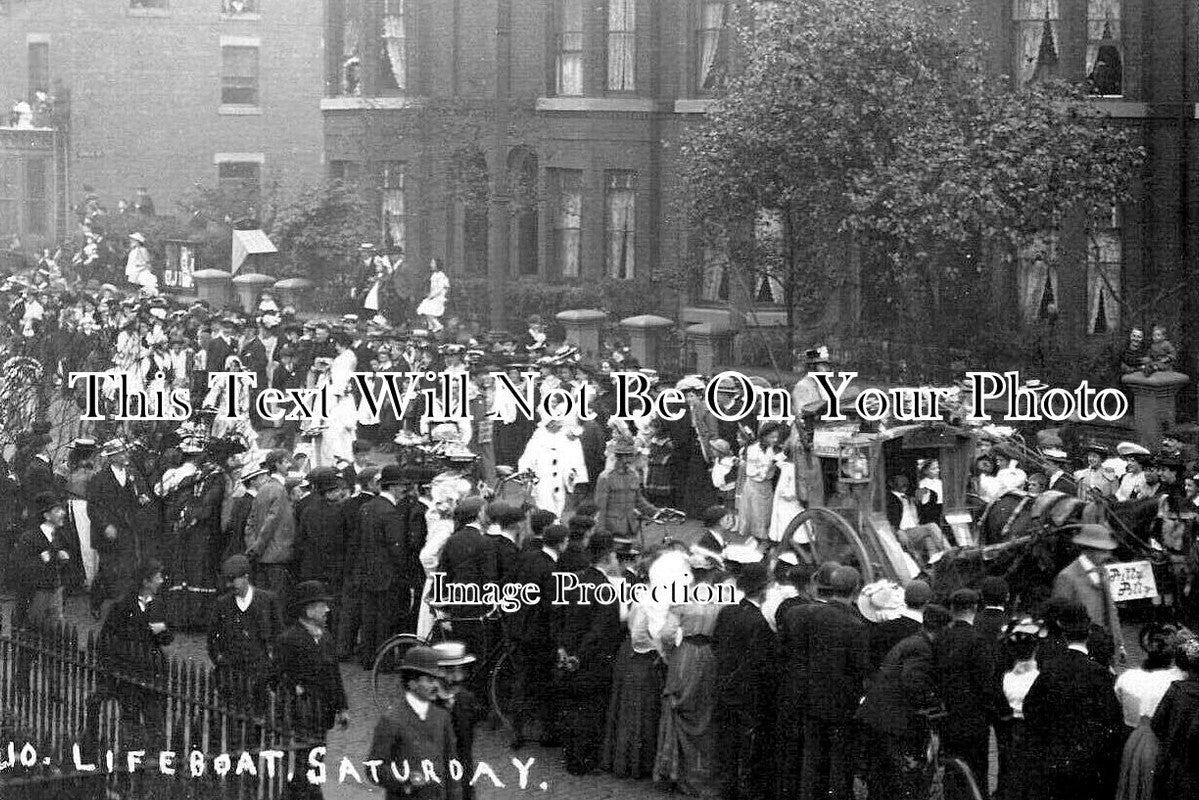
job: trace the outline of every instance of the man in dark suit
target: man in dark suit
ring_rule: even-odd
[[[255,709],[264,707],[267,680],[272,672],[271,654],[274,643],[282,628],[279,598],[272,592],[254,587],[250,579],[251,566],[246,556],[234,555],[225,560],[220,573],[231,589],[214,602],[208,627],[207,650],[214,667],[218,692],[225,698],[250,702]],[[249,697],[239,696],[242,690],[249,691]]]
[[[104,604],[126,594],[135,587],[131,571],[142,551],[135,522],[142,500],[141,492],[130,469],[126,445],[120,440],[111,440],[102,447],[101,455],[109,463],[90,478],[87,489],[87,507],[91,524],[93,545],[99,554],[99,566],[91,594],[92,615],[99,619]]]
[[[869,636],[866,623],[853,602],[861,584],[861,576],[855,568],[842,566],[835,569],[828,580],[828,602],[819,606],[805,619],[806,625],[796,633],[794,646],[799,650],[798,658],[808,676],[804,702],[803,764],[800,796],[806,800],[831,797],[835,800],[850,800],[853,795],[853,776],[852,741],[853,721],[869,675]]]
[[[406,693],[387,708],[377,724],[372,737],[368,758],[382,763],[377,772],[380,784],[386,791],[386,800],[460,800],[463,796],[463,784],[471,779],[464,773],[462,781],[450,777],[450,761],[459,758],[450,712],[435,703],[444,678],[444,670],[439,665],[440,657],[434,648],[415,646],[406,651],[400,669]],[[439,781],[429,780],[423,768],[429,764]]]
[[[736,584],[744,596],[738,604],[722,607],[712,634],[712,648],[716,659],[714,727],[717,732],[717,765],[721,775],[722,797],[734,800],[766,796],[773,781],[771,763],[773,755],[770,740],[774,694],[776,644],[774,634],[760,609],[770,577],[764,562],[740,565]]]
[[[338,663],[335,642],[326,627],[332,597],[320,581],[304,581],[295,586],[288,609],[294,621],[277,639],[274,646],[274,678],[287,702],[295,701],[295,718],[303,734],[317,739],[322,744],[328,730],[336,725],[345,728],[349,723],[348,703]],[[319,787],[308,784],[302,770],[297,769],[288,794],[292,796],[321,797]]]
[[[869,627],[870,657],[872,672],[880,667],[891,648],[904,639],[919,632],[921,626],[923,609],[931,599],[931,589],[928,583],[919,579],[908,582],[904,588],[904,608],[899,617],[879,622]]]
[[[295,518],[292,502],[285,487],[290,458],[286,450],[273,450],[263,459],[262,466],[269,475],[260,483],[245,525],[245,555],[252,561],[255,582],[281,594],[287,590],[291,581],[290,570],[294,562]]]
[[[939,698],[933,643],[950,620],[949,612],[943,606],[926,607],[921,626],[917,632],[899,642],[888,653],[872,681],[856,717],[863,727],[863,742],[868,764],[866,775],[869,796],[883,798],[914,798],[924,787],[924,771],[911,769],[913,764],[923,764],[923,756],[928,740],[927,726],[919,714],[936,706]]]
[[[362,624],[362,601],[363,587],[359,579],[358,554],[361,547],[361,511],[365,503],[377,496],[379,471],[377,467],[369,467],[358,473],[358,491],[344,501],[343,510],[347,523],[346,543],[344,557],[344,570],[338,620],[338,635],[339,657],[342,662],[352,660],[357,652],[359,635]]]
[[[266,346],[262,339],[266,329],[260,327],[251,329],[236,352],[242,364],[242,371],[254,374],[256,381],[256,388],[248,389],[251,400],[250,415],[257,426],[261,421],[254,409],[253,400],[267,385],[267,375],[269,360]]]
[[[313,489],[314,500],[304,504],[303,510],[297,513],[296,555],[299,580],[320,580],[337,595],[341,593],[350,525],[345,506],[348,493],[346,485],[335,472],[328,471],[308,476]]]
[[[363,593],[362,623],[363,633],[363,666],[369,668],[379,647],[395,632],[415,630],[414,599],[423,586],[423,573],[417,560],[419,545],[411,529],[412,519],[407,504],[400,508],[400,491],[406,475],[399,464],[390,464],[383,467],[379,480],[380,494],[362,505],[360,516],[361,537],[357,568]]]
[[[963,759],[973,772],[980,786],[987,786],[989,734],[989,723],[1010,716],[995,664],[995,646],[982,638],[975,625],[979,601],[979,593],[970,589],[959,589],[951,594],[948,604],[954,619],[938,640],[936,650],[939,683],[947,714],[942,729],[942,743],[946,753]]]
[[[516,581],[523,584],[532,584],[539,587],[539,602],[526,605],[508,617],[507,633],[515,647],[513,651],[517,677],[517,695],[520,699],[514,723],[514,748],[523,744],[530,716],[536,715],[541,722],[540,741],[543,746],[551,747],[558,746],[557,694],[552,690],[555,666],[557,662],[556,620],[551,613],[555,590],[554,572],[567,544],[567,527],[551,523],[542,530],[540,545],[522,550],[517,564]]]
[[[33,524],[40,524],[42,517],[37,498],[44,493],[60,493],[61,491],[51,465],[50,445],[51,437],[46,434],[34,434],[30,444],[30,457],[24,464],[20,474],[20,484],[26,512],[26,519]]]
[[[1109,797],[1119,768],[1123,729],[1121,709],[1113,689],[1113,679],[1109,670],[1088,655],[1086,643],[1090,629],[1090,620],[1080,603],[1067,603],[1059,616],[1067,646],[1060,656],[1044,663],[1023,704],[1029,752],[1036,753],[1035,772],[1028,783],[1036,788],[1033,796],[1047,800],[1065,797],[1092,800]]]
[[[443,546],[438,571],[445,573],[445,582],[478,587],[481,594],[485,584],[496,582],[497,572],[493,550],[482,532],[482,514],[485,501],[472,495],[460,501],[453,511],[455,530]],[[475,653],[485,653],[489,651],[485,625],[482,621],[462,621],[453,624],[455,636],[465,642],[469,651]],[[479,617],[491,610],[490,606],[460,605],[448,609],[453,617]]]
[[[234,341],[240,327],[234,319],[226,318],[217,322],[213,337],[206,344],[204,348],[205,358],[205,373],[225,371],[228,357],[236,354],[237,350]],[[204,378],[204,389],[208,389],[208,374]]]
[[[495,500],[488,504],[485,514],[488,524],[486,540],[491,552],[490,558],[495,567],[495,582],[501,586],[516,582],[516,578],[520,553],[519,540],[526,516],[525,511],[513,504],[502,500]]]
[[[590,773],[598,766],[603,739],[605,718],[611,689],[613,664],[624,635],[619,603],[582,602],[586,595],[567,593],[564,599],[570,604],[553,610],[561,619],[557,640],[559,660],[568,665],[562,672],[563,727],[566,733],[565,764],[568,772],[578,775]],[[605,531],[594,535],[588,545],[591,566],[576,573],[580,585],[593,587],[609,585],[608,575],[619,572],[613,537]]]
[[[1008,621],[1007,604],[1010,598],[1010,591],[1007,581],[999,576],[988,576],[978,585],[983,607],[978,613],[975,620],[976,629],[985,641],[996,647],[1003,630]]]
[[[478,660],[467,651],[462,642],[443,642],[433,646],[439,657],[438,663],[445,673],[444,681],[439,688],[437,704],[449,711],[456,744],[457,758],[464,766],[464,774],[473,776],[476,766],[473,754],[475,727],[488,717],[489,710],[467,686],[467,668]],[[463,800],[473,800],[475,793],[468,780],[463,782],[462,790]]]
[[[121,707],[122,718],[140,725],[145,737],[133,737],[132,741],[149,742],[161,740],[161,732],[165,724],[166,695],[161,684],[167,661],[162,648],[171,643],[174,637],[165,620],[165,610],[156,597],[164,582],[162,564],[154,558],[139,563],[131,573],[136,586],[111,605],[100,634],[100,653],[106,672],[99,688],[98,697],[116,697]]]
[[[35,499],[39,514],[35,522],[19,537],[11,555],[12,572],[17,593],[14,615],[14,629],[23,628],[35,631],[48,631],[63,623],[63,574],[65,566],[70,559],[62,528],[66,520],[65,501],[50,492],[44,492]]]

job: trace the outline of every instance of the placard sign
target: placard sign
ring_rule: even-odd
[[[1154,598],[1158,595],[1151,564],[1148,560],[1105,565],[1113,601],[1118,602]]]

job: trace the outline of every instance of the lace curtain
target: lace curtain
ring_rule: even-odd
[[[1048,311],[1047,305],[1051,302],[1056,306],[1060,299],[1056,261],[1056,236],[1042,236],[1029,245],[1021,249],[1018,257],[1017,280],[1020,302],[1021,315],[1026,323],[1034,323],[1044,318]]]
[[[1017,26],[1017,55],[1016,74],[1018,86],[1024,86],[1040,74],[1056,71],[1058,56],[1058,23],[1060,18],[1058,0],[1014,0],[1013,18]]]
[[[1118,231],[1105,231],[1100,233],[1092,234],[1088,249],[1087,281],[1088,301],[1088,332],[1101,334],[1116,330],[1119,323],[1119,304],[1117,296],[1120,290],[1121,266],[1121,243]]]
[[[714,88],[718,79],[718,71],[716,67],[719,54],[725,13],[725,2],[705,2],[702,6],[700,28],[698,85],[701,90],[708,90]]]
[[[635,192],[630,188],[609,190],[607,200],[607,229],[608,233],[607,270],[609,277],[625,279],[634,277],[635,261]]]
[[[581,215],[582,195],[578,180],[567,176],[560,176],[555,227],[557,242],[557,258],[562,277],[577,277],[580,273],[581,233]]]
[[[559,27],[559,50],[557,60],[557,94],[561,96],[581,96],[583,92],[583,11],[582,0],[561,0]]]
[[[635,91],[635,0],[609,0],[608,9],[608,75],[607,88],[611,91]]]
[[[1120,45],[1122,35],[1121,0],[1088,0],[1087,32],[1088,42],[1086,57],[1086,73],[1091,93],[1108,96],[1122,95],[1122,59]]]
[[[404,0],[389,0],[386,10],[388,14],[383,18],[384,25],[383,36],[387,60],[390,66],[391,76],[397,89],[403,92],[407,87],[405,18],[404,14]]]

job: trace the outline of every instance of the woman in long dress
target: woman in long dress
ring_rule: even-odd
[[[770,540],[777,543],[782,541],[785,531],[792,520],[805,509],[804,499],[800,495],[795,463],[789,459],[778,462],[778,479],[775,487],[769,531]]]
[[[660,636],[667,664],[667,674],[662,696],[662,714],[659,729],[657,761],[654,772],[655,780],[671,785],[678,791],[694,796],[713,798],[719,796],[720,778],[716,770],[716,732],[713,726],[715,704],[716,664],[711,638],[722,605],[697,603],[672,606]],[[697,581],[715,585],[721,576],[715,570],[715,561],[698,559],[691,566]]]
[[[601,768],[617,776],[638,779],[653,776],[657,751],[663,679],[660,656],[660,642],[654,634],[661,630],[663,619],[654,620],[656,610],[643,603],[633,603],[627,608],[621,607],[627,634],[620,648],[614,667],[614,677],[607,718],[607,727],[601,759]]]
[[[778,446],[783,429],[781,425],[767,423],[763,426],[756,440],[745,447],[742,457],[744,480],[738,500],[739,533],[744,536],[751,536],[760,541],[768,538],[774,499],[774,479],[778,471],[779,464],[785,460],[785,455]]]
[[[416,313],[424,318],[428,329],[432,334],[441,331],[444,327],[439,319],[445,314],[448,293],[450,286],[449,280],[437,259],[433,258],[430,263],[430,286],[428,294],[417,307]]]
[[[1187,675],[1174,664],[1175,631],[1171,628],[1155,625],[1146,629],[1142,636],[1147,657],[1141,667],[1125,671],[1116,679],[1115,690],[1121,703],[1125,724],[1132,729],[1124,747],[1116,796],[1117,800],[1152,800],[1155,775],[1159,753],[1159,743],[1149,723],[1169,686],[1175,681],[1183,678]]]
[[[472,492],[472,483],[463,472],[471,467],[470,462],[451,465],[451,469],[437,475],[430,484],[428,496],[423,495],[419,498],[425,506],[426,535],[425,542],[419,553],[419,559],[428,577],[422,594],[417,623],[417,636],[426,637],[431,634],[436,616],[428,601],[432,588],[432,573],[437,570],[440,562],[441,552],[454,530],[453,513],[459,502]]]

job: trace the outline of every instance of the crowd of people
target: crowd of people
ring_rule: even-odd
[[[1117,546],[1105,525],[1083,524],[1072,537],[1080,555],[1060,574],[1044,607],[1016,609],[1005,581],[992,577],[938,599],[924,580],[870,583],[853,564],[813,563],[806,530],[789,525],[799,511],[824,500],[827,476],[809,453],[820,396],[809,373],[791,388],[799,418],[793,426],[758,421],[754,409],[722,421],[703,404],[704,375],[666,376],[638,363],[618,340],[588,359],[534,316],[521,334],[482,330],[448,316],[449,279],[434,261],[428,291],[412,319],[389,319],[374,269],[363,288],[361,314],[302,317],[266,292],[249,312],[161,294],[133,236],[123,285],[90,283],[46,255],[35,269],[0,283],[4,359],[33,358],[43,369],[28,428],[14,431],[0,471],[0,510],[5,586],[17,596],[16,626],[34,632],[63,622],[65,592],[84,589],[107,638],[163,647],[177,630],[204,631],[219,688],[231,700],[254,703],[268,685],[299,687],[325,705],[321,728],[350,724],[340,662],[372,669],[380,646],[398,631],[426,635],[448,614],[453,642],[408,651],[398,666],[405,690],[374,731],[370,758],[471,762],[472,728],[487,712],[467,681],[504,639],[513,645],[519,701],[512,746],[562,747],[568,771],[653,779],[681,793],[707,797],[851,798],[859,778],[873,799],[927,794],[929,735],[938,731],[945,754],[967,763],[985,794],[991,783],[990,737],[998,741],[997,791],[1002,798],[1191,798],[1199,784],[1199,644],[1183,629],[1150,628],[1144,637],[1145,663],[1115,676],[1122,629],[1101,569]],[[1076,472],[1058,443],[1047,441],[1023,467],[1008,440],[981,435],[971,490],[985,501],[1050,492],[1160,502],[1154,537],[1180,564],[1180,593],[1188,594],[1199,482],[1188,446],[1175,435],[1156,454],[1130,441],[1114,459],[1094,445]],[[548,599],[562,571],[591,586],[668,581],[733,587],[736,604],[531,604],[506,614],[480,606],[441,607],[430,593],[433,573],[465,586],[536,584]],[[45,420],[82,400],[68,378],[81,370],[123,376],[130,391],[178,390],[192,397],[193,417],[181,422],[72,420],[70,430]],[[921,572],[949,547],[939,462],[926,458],[912,475],[892,476],[887,514],[897,542]],[[277,422],[256,416],[248,393],[236,419],[218,413],[229,400],[207,377],[222,370],[253,373],[260,390],[328,387],[334,403],[326,415]],[[468,385],[469,417],[452,414],[434,379],[416,379],[431,394],[402,409],[366,409],[352,376],[363,371],[462,374]],[[611,372],[639,371],[651,385],[674,387],[689,400],[680,419],[613,420]],[[590,395],[596,419],[524,417],[490,375],[498,370],[519,386],[532,371],[537,398],[560,386]],[[704,528],[695,543],[645,541],[643,526],[666,509],[677,509]],[[389,796],[450,797],[469,787],[384,777]],[[142,697],[122,698],[148,722],[158,711]],[[804,354],[810,372],[830,366],[826,348]],[[737,408],[740,390],[730,389],[717,402]]]

